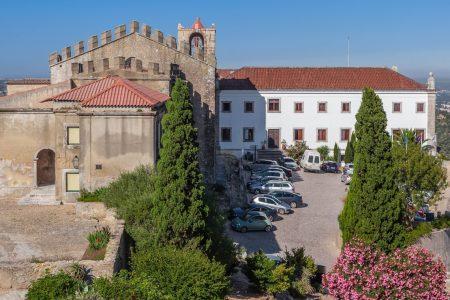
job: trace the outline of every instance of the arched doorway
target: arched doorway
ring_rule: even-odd
[[[51,185],[55,184],[55,154],[53,150],[49,149],[44,149],[39,152],[37,156],[36,173],[37,186],[44,186]]]

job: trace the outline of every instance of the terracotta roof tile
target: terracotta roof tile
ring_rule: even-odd
[[[168,95],[159,92],[117,76],[109,76],[81,86],[45,100],[43,101],[68,101],[81,102],[81,105],[85,107],[151,107],[156,105],[169,99]]]
[[[370,87],[376,90],[426,90],[426,86],[415,81],[399,73],[387,68],[352,67],[348,68],[306,68],[270,67],[244,67],[233,72],[220,79],[220,89],[223,90],[328,90],[360,90],[366,87]]]

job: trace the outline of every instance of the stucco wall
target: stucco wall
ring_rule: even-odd
[[[31,90],[44,87],[48,85],[36,84],[7,84],[7,95],[12,95],[17,93]]]
[[[120,175],[122,171],[132,170],[139,165],[144,164],[154,164],[156,159],[155,154],[155,116],[150,113],[129,113],[125,114],[117,113],[97,113],[93,115],[85,113],[80,115],[80,141],[81,145],[80,168],[80,181],[81,187],[89,190],[93,190],[108,183],[113,179]],[[95,165],[101,165],[101,169],[97,169]]]
[[[270,128],[280,128],[280,143],[284,138],[288,145],[293,144],[293,128],[303,128],[305,141],[309,147],[316,148],[326,144],[331,150],[336,142],[341,149],[345,149],[347,142],[341,141],[340,130],[344,128],[354,129],[355,117],[361,102],[362,92],[350,91],[335,92],[317,91],[313,92],[303,91],[220,91],[220,101],[231,101],[231,113],[220,112],[219,127],[232,127],[232,142],[219,142],[221,150],[234,150],[236,155],[240,155],[242,148],[249,149],[253,145],[260,147],[267,138],[266,130]],[[378,91],[378,95],[382,98],[388,121],[387,130],[391,133],[392,129],[407,128],[425,129],[425,135],[428,136],[427,128],[428,124],[428,92],[386,92]],[[243,127],[255,127],[255,137],[254,142],[243,142]],[[267,112],[267,99],[280,99],[280,112],[272,113]],[[317,142],[317,128],[327,128],[328,142]],[[254,113],[244,113],[244,101],[254,101]],[[341,113],[341,102],[351,102],[351,113]],[[392,102],[402,102],[402,113],[393,113]],[[327,102],[327,113],[318,113],[318,102]],[[416,102],[425,102],[425,113],[416,113]],[[294,108],[294,102],[303,102],[303,113],[295,113]]]
[[[34,185],[33,178],[34,174],[33,169],[33,160],[41,149],[55,149],[55,121],[54,114],[50,111],[21,112],[19,111],[0,111],[0,188],[11,187],[30,187]]]

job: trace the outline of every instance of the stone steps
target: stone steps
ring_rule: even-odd
[[[60,202],[56,200],[55,193],[55,187],[56,186],[52,185],[51,186],[39,187],[34,189],[29,193],[23,197],[19,199],[18,204],[21,205],[58,205],[61,203]]]

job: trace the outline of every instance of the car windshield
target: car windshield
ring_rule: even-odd
[[[286,158],[285,161],[285,162],[290,163],[295,163],[295,161],[294,160],[290,158]]]

